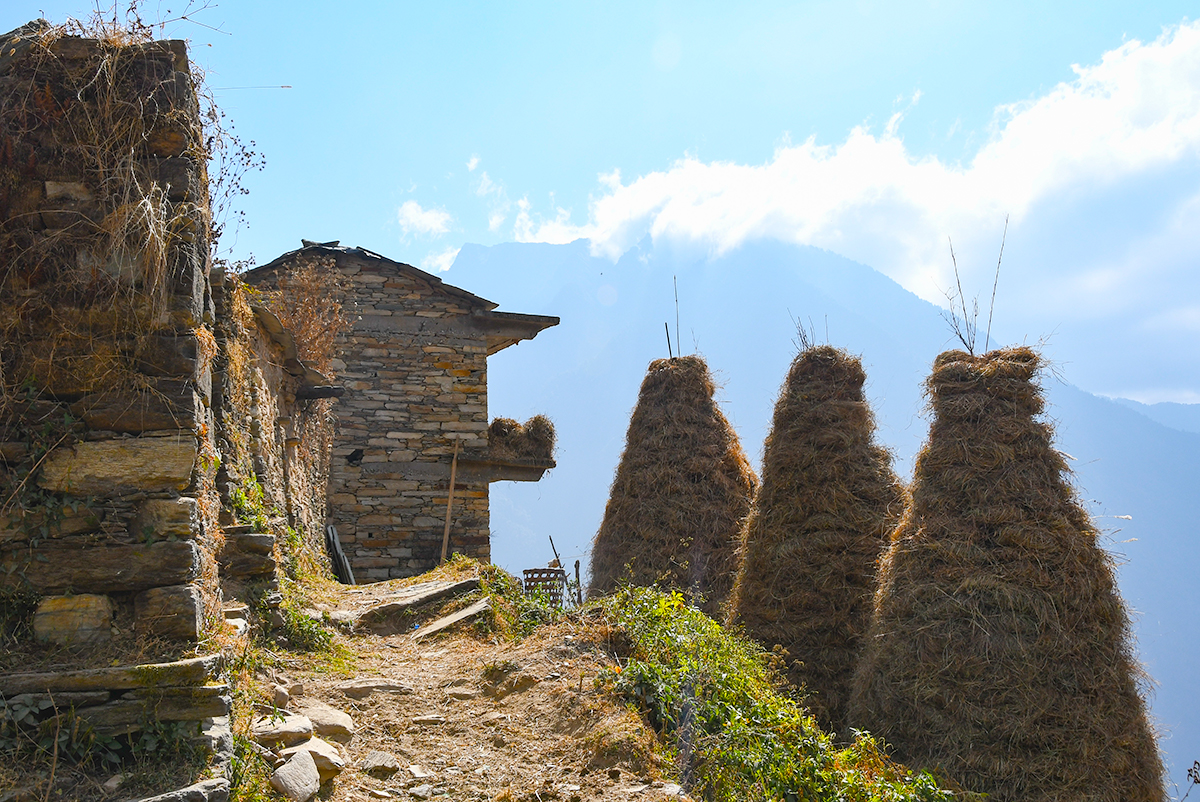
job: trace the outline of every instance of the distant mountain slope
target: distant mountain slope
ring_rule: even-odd
[[[1200,433],[1200,404],[1186,404],[1170,402],[1163,402],[1152,404],[1146,404],[1125,398],[1112,398],[1118,403],[1128,407],[1165,426],[1187,432]]]
[[[718,395],[747,452],[757,464],[775,398],[796,347],[794,319],[810,324],[817,338],[861,355],[868,375],[867,392],[878,418],[880,439],[895,450],[897,471],[906,476],[927,431],[922,388],[934,356],[957,344],[938,309],[871,269],[822,250],[774,244],[748,246],[713,260],[640,245],[615,263],[589,256],[585,242],[566,245],[518,244],[464,247],[445,280],[500,303],[502,309],[562,316],[562,324],[489,360],[490,415],[523,418],[542,411],[554,419],[559,436],[558,467],[538,484],[498,483],[492,487],[493,558],[513,571],[546,563],[550,556],[547,535],[551,535],[567,563],[580,558],[586,571],[588,547],[600,521],[640,381],[650,360],[667,355],[664,321],[677,339],[672,276],[678,276],[681,337],[686,354],[699,349],[724,387]],[[1168,428],[1129,406],[1094,396],[1050,376],[1044,377],[1061,449],[1071,455],[1081,493],[1113,540],[1107,546],[1121,555],[1120,588],[1134,615],[1140,655],[1159,687],[1151,706],[1165,733],[1162,744],[1174,780],[1183,785],[1186,768],[1200,756],[1200,697],[1195,666],[1200,664],[1200,593],[1196,556],[1200,548],[1200,434]],[[999,320],[990,345],[1038,341],[1045,332],[1008,332]]]

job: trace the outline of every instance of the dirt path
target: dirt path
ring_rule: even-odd
[[[518,643],[484,640],[471,633],[469,622],[416,643],[409,632],[389,636],[355,635],[346,642],[357,655],[357,673],[351,678],[313,672],[298,659],[276,680],[301,682],[304,691],[296,704],[314,698],[350,714],[357,728],[352,740],[341,748],[347,768],[321,791],[320,799],[339,800],[438,798],[490,800],[680,800],[679,787],[664,781],[652,751],[654,735],[637,716],[594,687],[598,672],[615,664],[597,627],[580,622],[545,625]],[[400,767],[395,773],[370,775],[361,769],[369,754],[379,751],[395,757]],[[380,680],[412,691],[347,689],[348,681],[361,686],[365,680]]]

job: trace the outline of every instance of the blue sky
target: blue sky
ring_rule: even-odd
[[[967,295],[987,299],[1006,214],[1011,222],[995,315],[1017,339],[1048,340],[1067,377],[1090,391],[1150,401],[1200,402],[1200,235],[1200,86],[1200,29],[1188,22],[1196,3],[872,2],[753,3],[290,3],[230,1],[199,10],[194,21],[168,24],[166,35],[188,38],[222,109],[267,158],[266,170],[246,177],[248,227],[225,241],[230,256],[267,261],[307,237],[361,245],[429,269],[448,268],[461,244],[589,239],[594,252],[613,259],[645,236],[673,248],[718,254],[747,241],[772,239],[822,247],[880,270],[924,298],[940,303],[952,280],[947,237],[954,241]],[[85,11],[81,5],[41,2],[3,12],[11,28],[43,12],[54,21]],[[179,3],[147,4],[147,18],[175,18]],[[520,298],[494,300],[519,311]]]

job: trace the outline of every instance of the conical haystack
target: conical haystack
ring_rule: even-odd
[[[715,617],[730,591],[736,569],[735,551],[743,518],[747,515],[757,481],[735,433],[713,400],[714,386],[705,362],[697,355],[652,361],[641,387],[603,520],[592,547],[590,595],[607,593],[624,579],[643,586],[662,581],[704,598],[702,609]]]
[[[1161,763],[1138,689],[1126,612],[1116,590],[1111,560],[1097,544],[1097,532],[1068,484],[1066,463],[1052,445],[1052,427],[1034,419],[1044,408],[1040,389],[1033,381],[1041,360],[1028,348],[1012,348],[975,357],[956,350],[940,355],[927,385],[934,414],[929,440],[917,459],[910,507],[881,562],[873,623],[851,703],[851,724],[885,738],[899,760],[916,767],[937,768],[972,791],[987,792],[994,801],[1083,800],[1122,802],[1165,801]]]
[[[877,562],[904,510],[905,491],[891,469],[889,453],[873,443],[873,416],[863,396],[864,372],[858,359],[830,346],[809,347],[794,359],[775,407],[773,427],[765,442],[761,483],[744,531],[739,572],[730,603],[730,618],[767,647],[779,645],[788,651],[790,681],[807,689],[809,706],[825,729],[838,733],[845,728],[849,691],[863,639],[870,622]]]

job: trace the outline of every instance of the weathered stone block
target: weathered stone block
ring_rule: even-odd
[[[299,715],[285,715],[282,719],[274,718],[261,718],[254,721],[251,726],[251,737],[259,743],[265,746],[272,747],[281,745],[285,747],[294,745],[309,739],[313,733],[313,724],[307,717]]]
[[[237,552],[225,552],[220,559],[220,566],[224,575],[232,577],[246,577],[265,576],[273,574],[276,568],[276,561],[270,555],[248,554]]]
[[[162,157],[172,157],[179,156],[187,149],[189,138],[187,130],[180,126],[161,126],[152,130],[148,135],[146,141],[146,148],[152,155]]]
[[[112,736],[139,731],[151,720],[168,721],[196,721],[198,730],[200,720],[229,714],[231,704],[227,686],[172,689],[168,692],[152,693],[133,698],[125,697],[97,706],[76,710],[78,717],[85,720],[99,733]]]
[[[338,775],[345,767],[345,762],[341,754],[336,746],[318,737],[314,737],[304,742],[280,751],[281,757],[288,758],[301,751],[307,751],[311,755],[320,777],[322,783]]]
[[[179,585],[149,589],[139,594],[135,599],[135,628],[139,633],[180,640],[193,641],[198,639],[202,625],[203,605],[198,588],[192,585]]]
[[[47,200],[69,200],[86,202],[94,200],[94,195],[83,183],[74,182],[45,181],[45,196]]]
[[[216,676],[222,665],[222,655],[216,654],[172,662],[59,672],[37,672],[0,674],[0,696],[8,697],[22,693],[65,692],[78,692],[96,690],[123,690],[143,688],[160,688],[203,684]]]
[[[53,596],[42,599],[34,614],[33,625],[36,641],[70,645],[78,645],[102,642],[111,638],[111,628],[114,609],[111,599],[105,595],[82,594],[73,596]]]
[[[198,337],[190,334],[176,336],[172,335],[147,336],[138,341],[138,347],[134,355],[138,369],[150,375],[198,379],[199,367],[203,361],[201,347]]]
[[[309,718],[317,735],[343,743],[349,743],[356,730],[354,722],[350,715],[319,700],[303,699],[298,702],[297,707],[299,713]]]
[[[188,433],[170,437],[148,437],[82,442],[68,448],[59,448],[49,455],[38,478],[40,487],[60,492],[70,492],[77,495],[104,495],[132,491],[155,492],[165,490],[182,490],[189,484],[197,453],[196,438]]]
[[[44,592],[59,593],[68,590],[90,593],[101,593],[144,590],[152,587],[185,584],[199,575],[200,555],[196,544],[190,541],[178,541],[135,546],[99,546],[88,548],[49,548],[23,549],[0,553],[0,565],[13,570],[0,570],[0,587],[13,587],[26,583]]]
[[[239,551],[250,554],[269,555],[273,554],[276,539],[274,535],[269,533],[241,533],[227,536],[227,542]]]
[[[23,517],[19,517],[14,513],[8,517],[0,516],[0,544],[26,541],[32,536],[38,538],[47,537],[56,538],[97,531],[100,527],[103,512],[78,505],[60,508],[52,515],[48,516],[44,513],[29,513]]]
[[[177,242],[171,250],[168,259],[168,274],[171,290],[171,318],[179,324],[191,327],[200,325],[204,319],[208,288],[206,259],[207,251],[201,248],[198,242]]]
[[[193,540],[199,536],[201,526],[199,506],[195,498],[181,497],[176,499],[149,499],[143,502],[130,525],[130,535],[137,540],[166,540],[170,539]]]
[[[138,434],[143,432],[169,430],[198,429],[204,418],[204,403],[190,381],[176,379],[163,379],[156,382],[152,390],[108,391],[86,395],[71,406],[71,411],[92,429]]]
[[[270,780],[272,787],[285,798],[294,802],[305,802],[318,793],[320,785],[320,776],[311,754],[305,750],[295,754],[285,763],[274,772]]]

